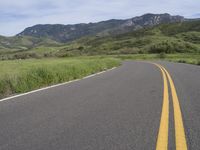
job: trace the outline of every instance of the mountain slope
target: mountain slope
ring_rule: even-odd
[[[80,39],[73,42],[65,48],[59,51],[58,54],[64,56],[74,55],[81,54],[93,55],[100,54],[126,54],[149,53],[162,53],[160,52],[169,53],[200,53],[200,20],[189,21],[177,23],[171,23],[163,24],[152,27],[147,28],[122,34],[103,37],[98,37],[94,36],[86,37]]]
[[[146,27],[149,27],[164,23],[167,23],[180,22],[184,21],[184,17],[180,16],[172,16],[168,14],[145,14],[145,15],[124,20],[112,20],[104,21],[96,23],[83,24],[67,25],[56,24],[54,25],[46,24],[48,25],[36,25],[32,27],[27,28],[22,32],[17,35],[18,36],[27,36],[47,38],[60,42],[67,42],[72,41],[85,36],[98,34],[99,35],[106,35],[119,34],[128,32]]]

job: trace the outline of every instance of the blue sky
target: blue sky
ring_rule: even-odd
[[[96,22],[109,19],[122,19],[129,18],[147,13],[169,13],[173,15],[182,15],[186,17],[193,18],[200,18],[200,0],[0,0],[0,35],[12,36],[20,32],[25,28],[37,24],[70,24],[81,23]]]

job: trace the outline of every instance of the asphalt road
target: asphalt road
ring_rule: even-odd
[[[156,149],[157,142],[163,104],[163,79],[160,69],[154,65],[143,62],[139,62],[127,61],[121,66],[113,70],[98,75],[61,86],[0,102],[0,150],[152,150]],[[156,62],[166,68],[170,74],[174,82],[182,111],[182,116],[188,149],[196,150],[200,149],[200,67],[192,65],[163,62]],[[176,149],[175,136],[174,113],[172,101],[172,96],[169,96],[169,134],[168,149]],[[171,95],[170,89],[168,94]]]

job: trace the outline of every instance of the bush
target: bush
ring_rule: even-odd
[[[78,50],[84,50],[84,48],[85,47],[82,46],[78,47]]]
[[[166,53],[162,52],[159,54],[158,53],[158,58],[164,59],[165,57],[166,59]]]
[[[179,63],[186,63],[186,60],[178,60]]]
[[[175,53],[178,52],[176,53],[191,52],[196,52],[197,50],[197,48],[191,44],[186,42],[178,41],[162,41],[164,42],[157,43],[150,46],[148,50],[149,53],[169,53],[167,54],[171,53]]]
[[[37,54],[35,53],[18,53],[14,55],[13,58],[14,59],[22,59],[35,58],[37,59],[41,57]]]
[[[120,50],[120,54],[138,54],[139,50],[138,48],[125,48]]]
[[[200,65],[200,61],[199,62],[198,60],[197,65]]]

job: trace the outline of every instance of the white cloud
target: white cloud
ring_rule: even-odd
[[[200,1],[182,0],[156,0],[152,1],[146,0],[99,0],[38,0],[19,0],[15,1],[11,0],[0,0],[0,34],[5,35],[13,35],[20,32],[25,28],[37,24],[52,24],[56,23],[63,24],[70,24],[88,22],[95,22],[108,19],[120,19],[133,17],[137,15],[141,15],[145,13],[169,13],[175,15],[183,15],[187,17],[194,17],[195,14],[199,14]]]

